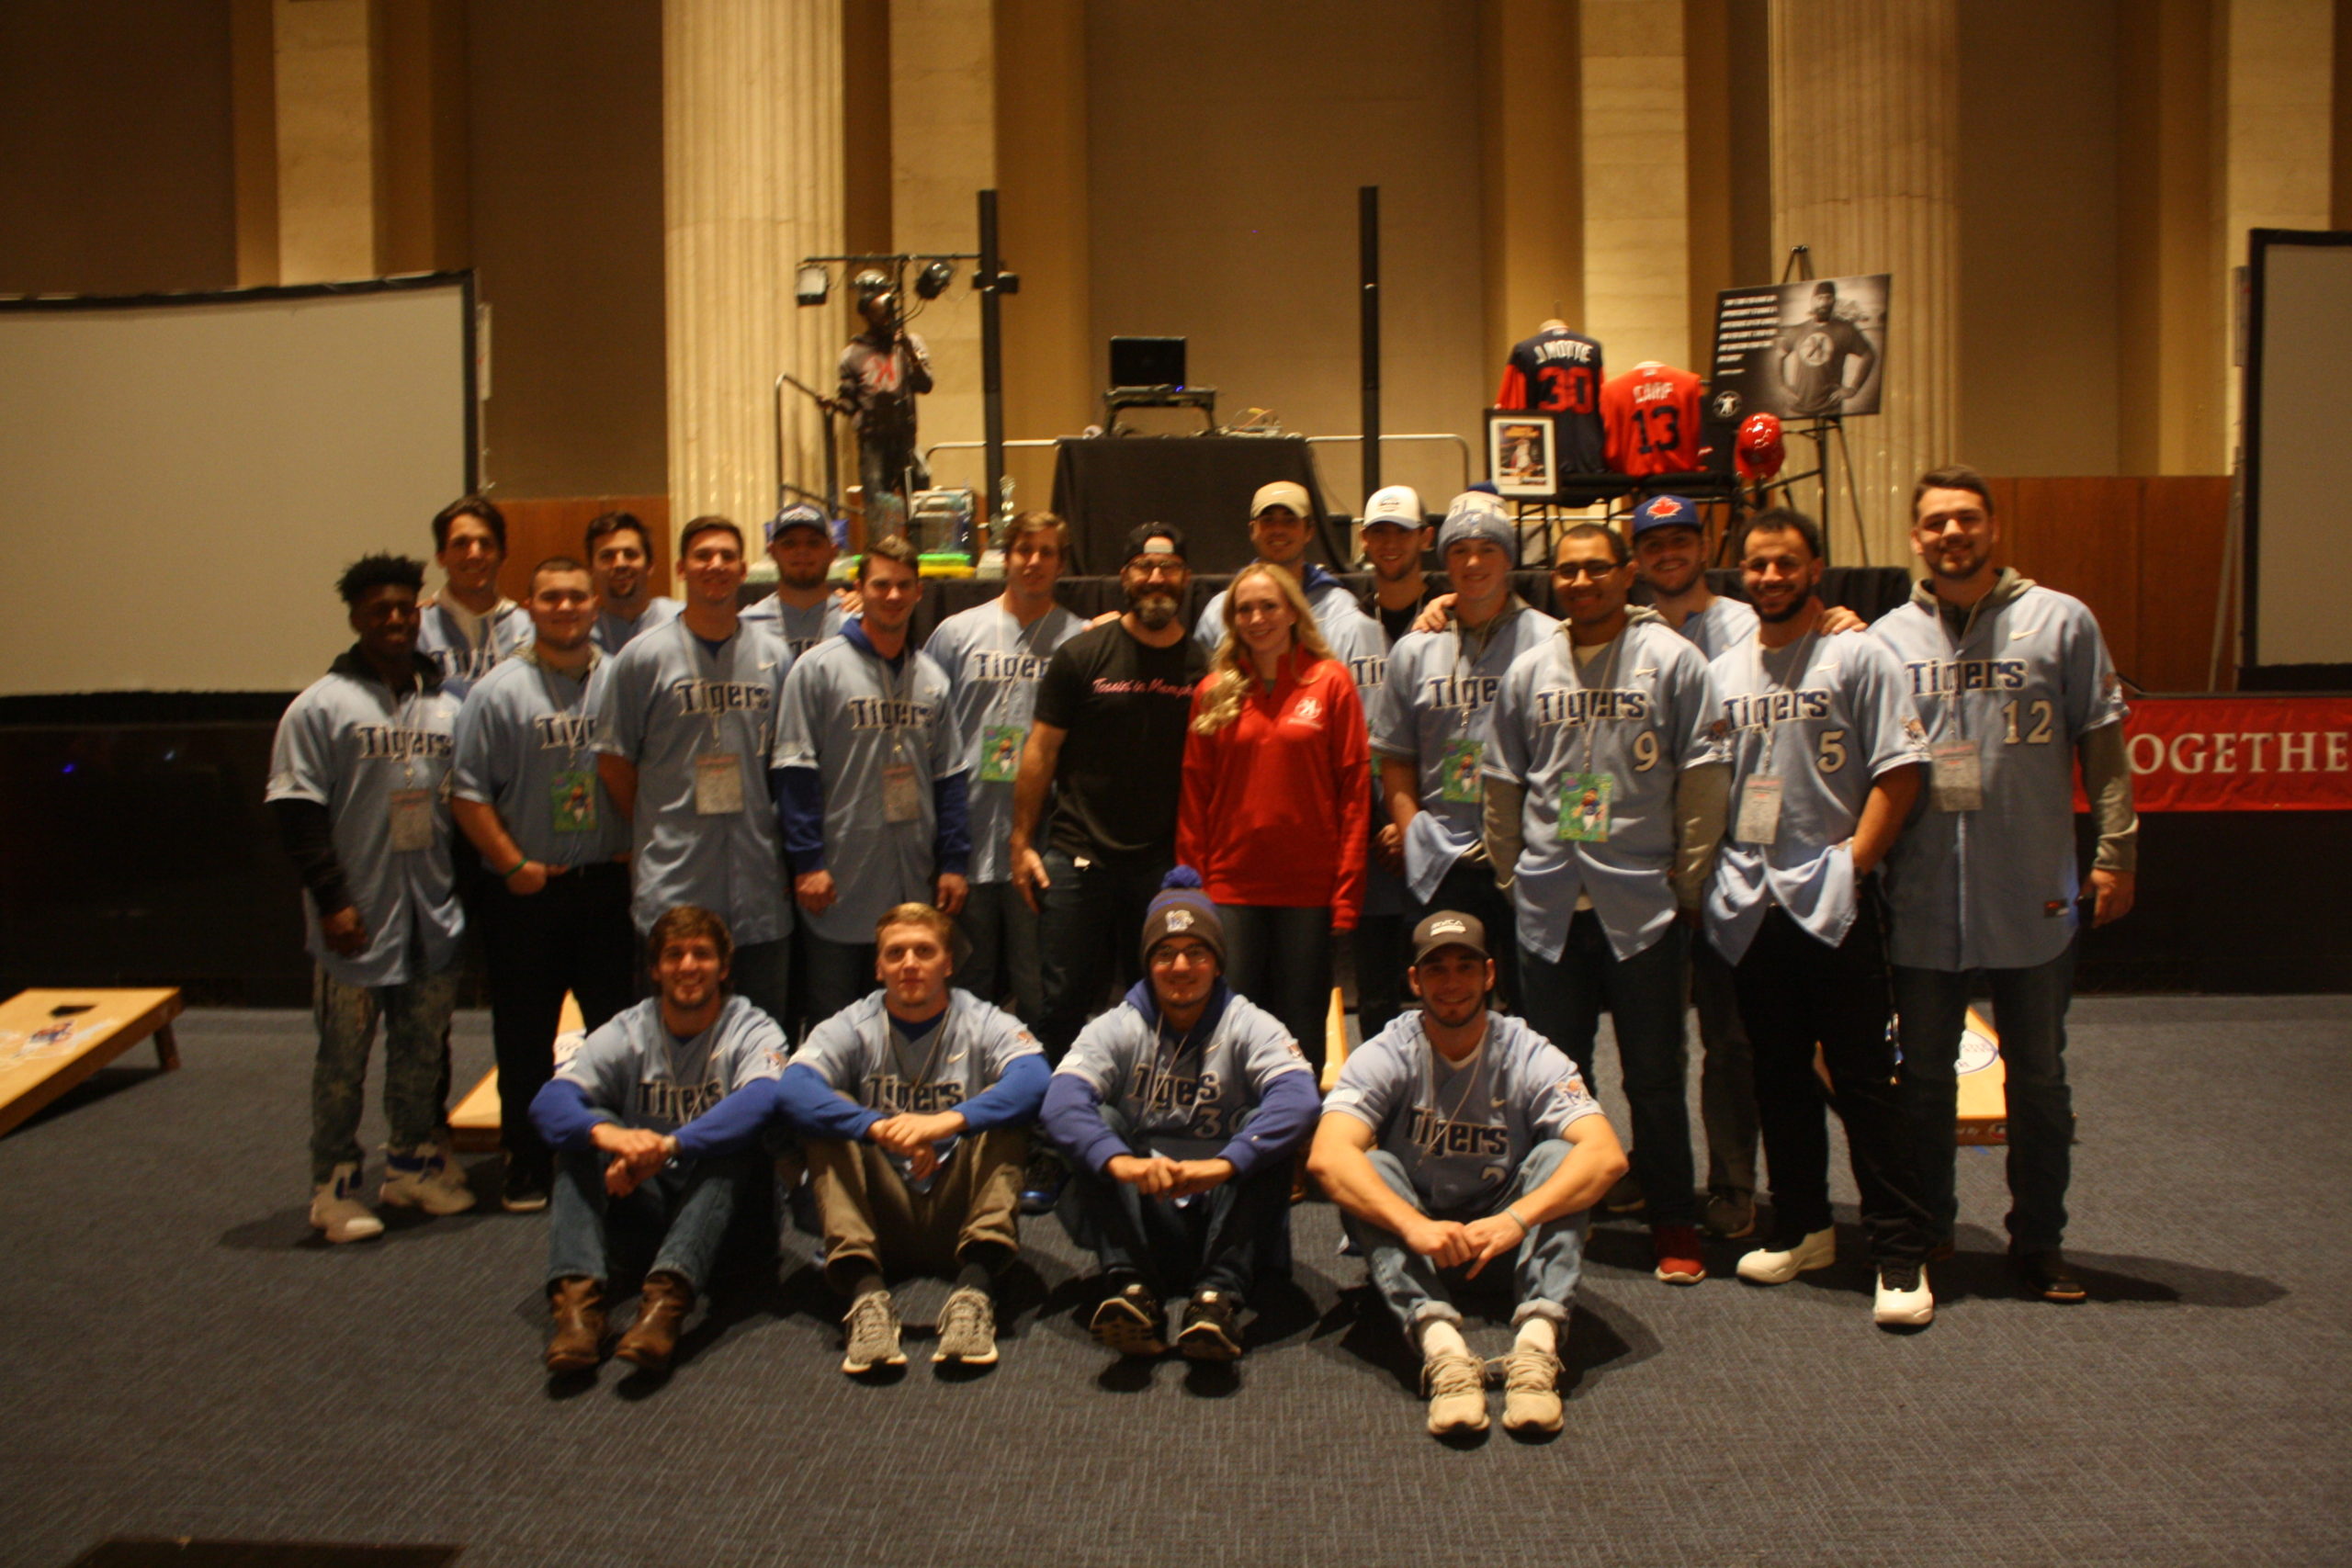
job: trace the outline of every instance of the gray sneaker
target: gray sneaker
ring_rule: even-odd
[[[992,1302],[986,1292],[972,1287],[961,1287],[949,1293],[940,1315],[937,1343],[932,1359],[935,1364],[954,1360],[975,1366],[994,1365],[1000,1357],[995,1340]]]
[[[1563,1403],[1556,1388],[1562,1367],[1557,1356],[1534,1348],[1520,1348],[1488,1363],[1489,1376],[1501,1382],[1505,1390],[1504,1425],[1508,1431],[1557,1432],[1563,1425]]]
[[[1456,1352],[1428,1359],[1422,1369],[1422,1389],[1428,1399],[1427,1430],[1433,1436],[1487,1429],[1486,1364],[1474,1356]]]
[[[855,1300],[844,1320],[847,1328],[846,1346],[841,1371],[852,1375],[866,1372],[877,1366],[903,1366],[907,1360],[899,1343],[899,1322],[888,1292],[877,1290],[862,1294]]]

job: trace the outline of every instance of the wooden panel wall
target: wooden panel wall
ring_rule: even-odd
[[[670,504],[666,495],[541,499],[496,499],[508,528],[508,555],[500,575],[500,592],[520,602],[527,597],[531,572],[539,561],[557,555],[582,559],[585,525],[607,511],[626,511],[643,520],[651,537],[654,592],[663,594],[672,592]],[[758,550],[757,540],[747,539],[748,547]]]
[[[2172,476],[2140,478],[2025,479],[1991,480],[2004,538],[1997,558],[2038,581],[2082,599],[2098,615],[2118,668],[2127,678],[2149,693],[2212,691],[2210,668],[2230,493],[2227,476]],[[2233,689],[2236,649],[2233,603],[2221,689]]]

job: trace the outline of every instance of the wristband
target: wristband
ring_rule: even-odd
[[[1514,1207],[1507,1206],[1503,1213],[1513,1220],[1520,1227],[1523,1235],[1532,1234],[1532,1227],[1516,1211]]]
[[[501,881],[510,880],[515,874],[524,869],[531,863],[526,855],[514,866],[501,874]]]

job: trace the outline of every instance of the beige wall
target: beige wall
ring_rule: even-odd
[[[1360,429],[1356,218],[1359,186],[1382,186],[1385,429],[1472,431],[1490,389],[1484,348],[1476,8],[1431,0],[1313,0],[1278,6],[1222,0],[1176,6],[1146,0],[1100,0],[1089,8],[1091,322],[1098,373],[1111,334],[1186,334],[1193,379],[1219,388],[1221,415],[1268,406],[1290,431],[1340,435]],[[1442,499],[1459,480],[1457,462],[1391,447],[1382,465],[1387,482],[1411,482]],[[1353,504],[1361,468],[1351,448],[1325,448],[1322,471],[1335,502]]]

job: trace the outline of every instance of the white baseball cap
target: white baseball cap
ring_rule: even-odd
[[[1419,493],[1409,486],[1396,485],[1383,488],[1373,494],[1366,502],[1361,526],[1367,530],[1375,525],[1399,526],[1418,530],[1427,525]]]

